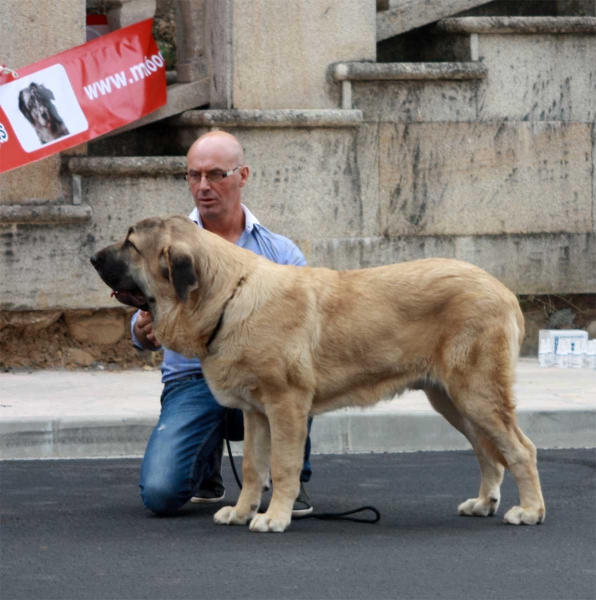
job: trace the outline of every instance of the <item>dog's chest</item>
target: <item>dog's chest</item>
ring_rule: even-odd
[[[264,413],[264,407],[257,395],[246,388],[240,388],[226,389],[216,388],[212,390],[215,397],[219,404],[227,408],[231,408],[240,409],[246,412],[250,412],[255,411]]]
[[[210,369],[203,362],[203,369],[208,384],[219,404],[228,408],[236,408],[244,410],[262,410],[262,406],[254,392],[255,387],[249,385],[248,381],[242,379],[239,381],[237,377],[224,377],[221,372]]]
[[[213,391],[218,403],[227,408],[235,408],[247,411],[257,408],[256,404],[252,399],[249,394],[242,393],[242,390],[227,390],[215,389]]]

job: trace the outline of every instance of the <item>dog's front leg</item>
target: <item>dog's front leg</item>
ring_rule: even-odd
[[[242,472],[243,476],[243,484],[241,493],[235,506],[229,506],[221,508],[214,516],[215,522],[219,524],[238,525],[244,525],[257,514],[263,490],[269,482],[270,461],[271,453],[271,440],[268,420],[266,416],[255,411],[244,412],[244,451]]]
[[[273,495],[267,511],[263,514],[257,514],[250,523],[250,530],[261,532],[282,532],[290,525],[294,501],[297,497],[299,492],[299,477],[303,463],[304,447],[307,435],[307,427],[308,415],[306,411],[298,407],[293,398],[282,404],[282,402],[267,406],[267,413],[271,431],[271,435]]]

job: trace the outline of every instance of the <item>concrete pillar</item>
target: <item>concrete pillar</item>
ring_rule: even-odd
[[[195,81],[208,76],[208,69],[205,48],[206,43],[205,8],[206,0],[195,0],[191,2],[182,0],[176,3],[176,23],[177,83],[183,83]]]
[[[311,109],[339,108],[340,104],[340,85],[330,76],[330,66],[337,62],[371,60],[376,59],[376,4],[368,0],[221,0],[208,3],[210,21],[209,31],[217,32],[220,61],[213,61],[214,75],[220,78],[219,99],[214,98],[213,106],[247,109],[278,109],[282,108]],[[221,83],[228,86],[227,93],[221,92]],[[221,74],[222,67],[226,69],[226,77]]]
[[[110,8],[107,13],[110,30],[113,31],[133,24],[154,17],[158,0],[109,0]]]
[[[207,0],[206,5],[206,27],[205,34],[208,38],[206,50],[208,62],[211,72],[210,104],[212,108],[229,109],[233,107],[232,91],[233,87],[232,76],[233,44],[232,46],[233,35],[232,18],[234,0],[219,0],[215,2]]]

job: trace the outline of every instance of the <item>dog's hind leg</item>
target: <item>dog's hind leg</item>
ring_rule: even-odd
[[[523,433],[518,426],[512,396],[512,378],[497,368],[490,373],[474,373],[464,385],[452,386],[449,391],[455,406],[492,444],[503,458],[516,481],[520,497],[520,505],[512,508],[506,513],[504,519],[506,523],[531,525],[541,523],[545,517],[545,508],[537,469],[536,450],[535,446]]]
[[[244,525],[256,515],[260,504],[262,493],[269,480],[271,450],[271,439],[268,420],[266,416],[255,411],[244,412],[244,427],[245,433],[243,467],[242,465],[243,481],[242,490],[237,502],[236,506],[225,506],[214,515],[215,522],[219,524]]]
[[[500,501],[500,488],[503,478],[505,461],[492,442],[467,419],[458,411],[448,395],[442,388],[429,388],[424,390],[433,408],[440,414],[455,428],[467,438],[475,452],[479,464],[481,475],[480,489],[477,497],[468,499],[458,506],[458,514],[468,516],[487,516],[495,514],[498,509]]]
[[[520,506],[514,506],[504,515],[504,522],[515,525],[524,524],[530,525],[544,522],[545,516],[545,506],[542,494],[537,467],[537,457],[536,447],[515,423],[514,430],[510,434],[511,442],[507,443],[512,447],[506,453],[509,468],[514,476],[518,485],[520,497]]]

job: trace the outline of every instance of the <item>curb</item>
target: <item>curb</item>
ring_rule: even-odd
[[[127,418],[106,416],[93,419],[71,418],[67,417],[56,419],[28,418],[7,419],[0,421],[0,457],[7,460],[142,457],[149,437],[157,421],[155,415],[145,417]],[[435,412],[369,412],[350,409],[315,417],[311,435],[313,454],[388,453],[430,451],[468,450],[470,446],[466,439]],[[596,448],[596,410],[518,410],[518,421],[522,429],[539,448]],[[234,454],[242,454],[242,443],[233,443],[232,448]]]

